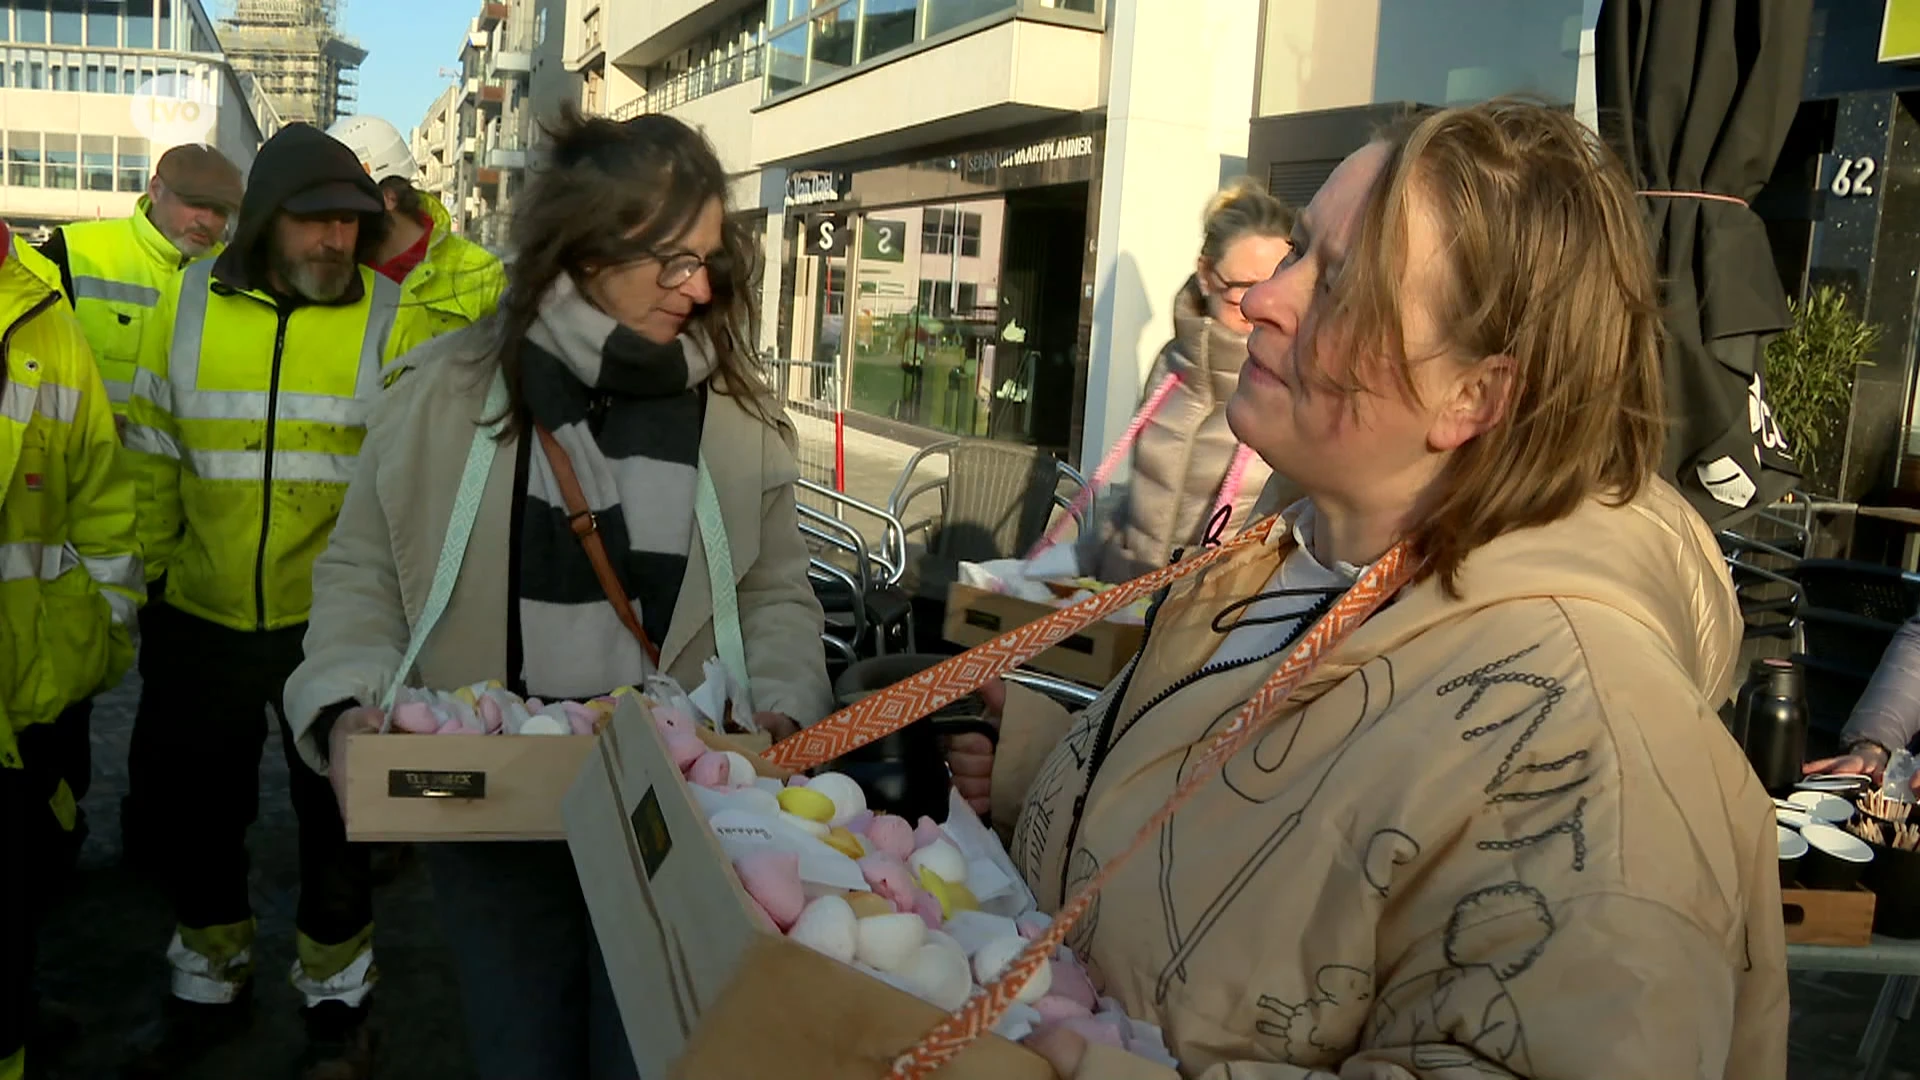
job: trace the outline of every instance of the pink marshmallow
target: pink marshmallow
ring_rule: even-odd
[[[653,708],[653,715],[657,726],[664,731],[682,731],[692,733],[695,726],[691,717],[672,705],[660,705]]]
[[[903,861],[915,851],[914,832],[904,819],[893,815],[876,816],[866,834],[875,850]]]
[[[894,856],[877,852],[859,860],[858,864],[868,885],[878,894],[892,902],[900,911],[915,911],[915,894],[917,890],[911,872],[904,861]]]
[[[1090,1015],[1098,1003],[1098,995],[1087,972],[1079,963],[1057,959],[1051,961],[1051,984],[1049,996],[1066,998],[1076,1003]]]
[[[667,730],[664,736],[667,753],[677,768],[684,772],[708,751],[705,744],[689,730]]]
[[[490,694],[479,698],[477,705],[477,711],[479,718],[487,732],[499,732],[504,725],[504,718],[500,703]]]
[[[692,783],[715,789],[725,789],[730,772],[729,761],[725,754],[717,751],[707,751],[698,758],[687,771],[687,779]]]
[[[811,778],[803,774],[796,774],[788,778],[786,786],[791,787],[805,787]]]
[[[851,818],[847,823],[845,827],[855,835],[864,837],[868,836],[871,825],[876,819],[876,815],[870,810],[862,810]]]
[[[529,713],[537,713],[545,709],[546,705],[541,699],[535,698],[527,698],[524,703]]]
[[[913,909],[927,925],[929,929],[940,930],[944,920],[942,908],[938,899],[925,889],[916,887],[915,891]]]
[[[1089,1009],[1079,1001],[1056,994],[1049,994],[1033,1002],[1033,1007],[1040,1013],[1043,1023],[1053,1024],[1076,1018],[1091,1019],[1093,1015]]]
[[[395,706],[391,713],[392,726],[406,732],[417,734],[434,734],[438,729],[439,723],[429,706],[422,701]]]
[[[1089,1017],[1085,1018],[1072,1018],[1061,1021],[1060,1026],[1080,1034],[1090,1042],[1103,1044],[1117,1048],[1125,1049],[1125,1038],[1124,1025],[1103,1017]]]
[[[945,838],[938,824],[929,817],[922,816],[914,829],[914,844],[916,849],[927,847],[937,841]]]
[[[1021,937],[1030,942],[1040,939],[1051,926],[1051,920],[1046,916],[1036,913],[1030,913],[1016,918],[1016,928]]]
[[[781,931],[791,928],[807,904],[799,869],[799,856],[793,852],[752,852],[735,861],[735,868],[746,890]]]
[[[569,727],[572,733],[577,736],[589,736],[595,734],[595,727],[593,718],[589,715],[585,716],[569,711],[568,716]]]

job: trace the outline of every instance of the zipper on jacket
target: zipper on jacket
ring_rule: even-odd
[[[1153,697],[1132,715],[1121,737],[1150,712],[1177,694],[1203,680],[1251,665],[1269,661],[1292,648],[1296,641],[1332,606],[1328,603],[1303,611],[1295,628],[1281,644],[1264,654],[1239,660],[1208,664],[1175,682]],[[1086,806],[1098,774],[1115,744],[1115,718],[1133,677],[1131,671],[1109,710],[1095,743],[1082,792],[1075,798],[1062,864],[1060,884],[1061,903],[1066,901],[1072,856]],[[1150,621],[1139,654],[1144,656],[1151,629]]]
[[[291,311],[276,305],[277,325],[271,368],[265,437],[263,444],[263,467],[261,531],[256,560],[255,576],[257,629],[263,631],[267,629],[264,580],[271,516],[274,447],[276,439],[277,402],[285,341]]]

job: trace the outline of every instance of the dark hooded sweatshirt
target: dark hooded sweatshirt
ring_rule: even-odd
[[[313,303],[305,298],[278,294],[270,284],[267,246],[273,222],[285,202],[298,193],[324,183],[343,181],[358,187],[377,204],[383,204],[380,191],[350,148],[319,129],[297,122],[282,129],[262,146],[252,165],[233,241],[215,261],[212,272],[216,292],[257,291],[273,295],[283,308]],[[357,263],[364,263],[378,247],[385,227],[385,213],[362,214],[355,257]],[[365,288],[358,274],[336,304],[350,305],[361,301]]]

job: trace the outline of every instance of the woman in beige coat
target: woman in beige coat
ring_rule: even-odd
[[[1437,113],[1347,159],[1300,217],[1286,262],[1242,303],[1256,330],[1229,417],[1241,438],[1308,493],[1270,532],[1173,585],[1151,618],[1143,651],[1096,705],[1076,717],[1021,689],[994,687],[1004,717],[996,757],[982,739],[952,756],[959,788],[1011,829],[1011,855],[1049,910],[1131,852],[1068,939],[1131,1014],[1163,1025],[1182,1076],[1204,1080],[1436,1080],[1460,1078],[1783,1080],[1788,1012],[1773,808],[1715,712],[1728,695],[1741,629],[1730,583],[1708,528],[1654,472],[1664,431],[1658,298],[1641,217],[1623,169],[1572,116],[1534,106],[1498,103]],[[1327,649],[1271,721],[1159,830],[1135,838],[1309,628],[1358,578],[1411,568],[1406,584]],[[1064,1078],[1152,1080],[1175,1073],[1061,1027],[1032,1039]]]
[[[319,770],[340,759],[345,733],[377,728],[381,695],[396,673],[433,582],[468,452],[482,423],[505,418],[458,581],[416,664],[413,684],[445,690],[495,678],[528,697],[590,698],[662,671],[692,690],[717,650],[707,541],[694,522],[698,475],[711,475],[735,582],[749,693],[763,725],[786,732],[826,714],[832,701],[820,643],[823,616],[806,578],[807,557],[797,526],[790,428],[759,390],[743,345],[751,246],[726,220],[727,177],[704,138],[674,119],[652,115],[622,124],[571,117],[555,132],[550,159],[516,209],[510,285],[499,316],[410,353],[410,370],[378,406],[330,545],[315,565],[315,601],[303,664],[286,687],[286,714],[304,758]],[[503,1080],[633,1077],[634,1069],[565,844],[431,844],[426,852],[462,985],[478,1075]],[[640,632],[622,623],[578,539],[557,459],[569,462]],[[502,411],[486,404],[498,375],[509,402]]]
[[[1142,408],[1153,408],[1132,449],[1130,482],[1099,529],[1090,529],[1079,556],[1083,571],[1105,582],[1122,582],[1165,565],[1175,550],[1201,542],[1218,507],[1232,507],[1221,531],[1230,536],[1250,520],[1250,510],[1270,477],[1268,465],[1244,449],[1227,424],[1226,406],[1240,378],[1250,326],[1239,305],[1249,287],[1268,278],[1287,251],[1293,213],[1249,178],[1242,178],[1217,194],[1207,205],[1196,271],[1173,300],[1174,338],[1164,347],[1147,379]]]

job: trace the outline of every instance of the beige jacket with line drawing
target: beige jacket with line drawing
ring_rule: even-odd
[[[1183,1076],[1212,1080],[1453,1080],[1497,1076],[1566,1080],[1784,1080],[1788,1013],[1773,807],[1715,712],[1729,692],[1741,631],[1730,583],[1708,530],[1672,489],[1658,483],[1625,508],[1589,503],[1565,521],[1500,537],[1469,557],[1453,600],[1432,580],[1407,590],[1330,655],[1267,735],[1233,761],[1119,874],[1069,940],[1131,1014],[1163,1025]],[[1172,791],[1193,755],[1269,675],[1277,660],[1203,671],[1220,641],[1214,614],[1265,587],[1292,540],[1286,531],[1177,585],[1154,617],[1143,653],[1099,705],[1074,718],[1039,696],[1011,688],[993,779],[994,820],[1011,831],[1012,857],[1049,911],[1121,850]],[[1146,1080],[1174,1075],[1141,1059],[1093,1046],[1075,1080]]]
[[[435,574],[463,469],[494,368],[472,362],[487,355],[496,329],[492,319],[438,338],[408,355],[411,372],[376,407],[338,522],[315,568],[315,602],[305,643],[306,659],[286,685],[286,714],[304,758],[318,769],[323,754],[308,730],[319,711],[346,699],[377,704],[399,665]],[[754,707],[810,723],[829,712],[832,702],[820,642],[824,616],[807,578],[808,555],[799,531],[794,492],[798,471],[789,446],[791,427],[772,428],[750,415],[735,398],[710,392],[700,444],[718,495],[734,571]],[[508,553],[515,480],[515,445],[508,441],[495,455],[462,569],[445,612],[418,657],[416,684],[445,690],[507,675]],[[711,590],[704,548],[696,532],[668,633],[660,643],[662,669],[691,691],[703,681],[703,664],[715,655]]]

